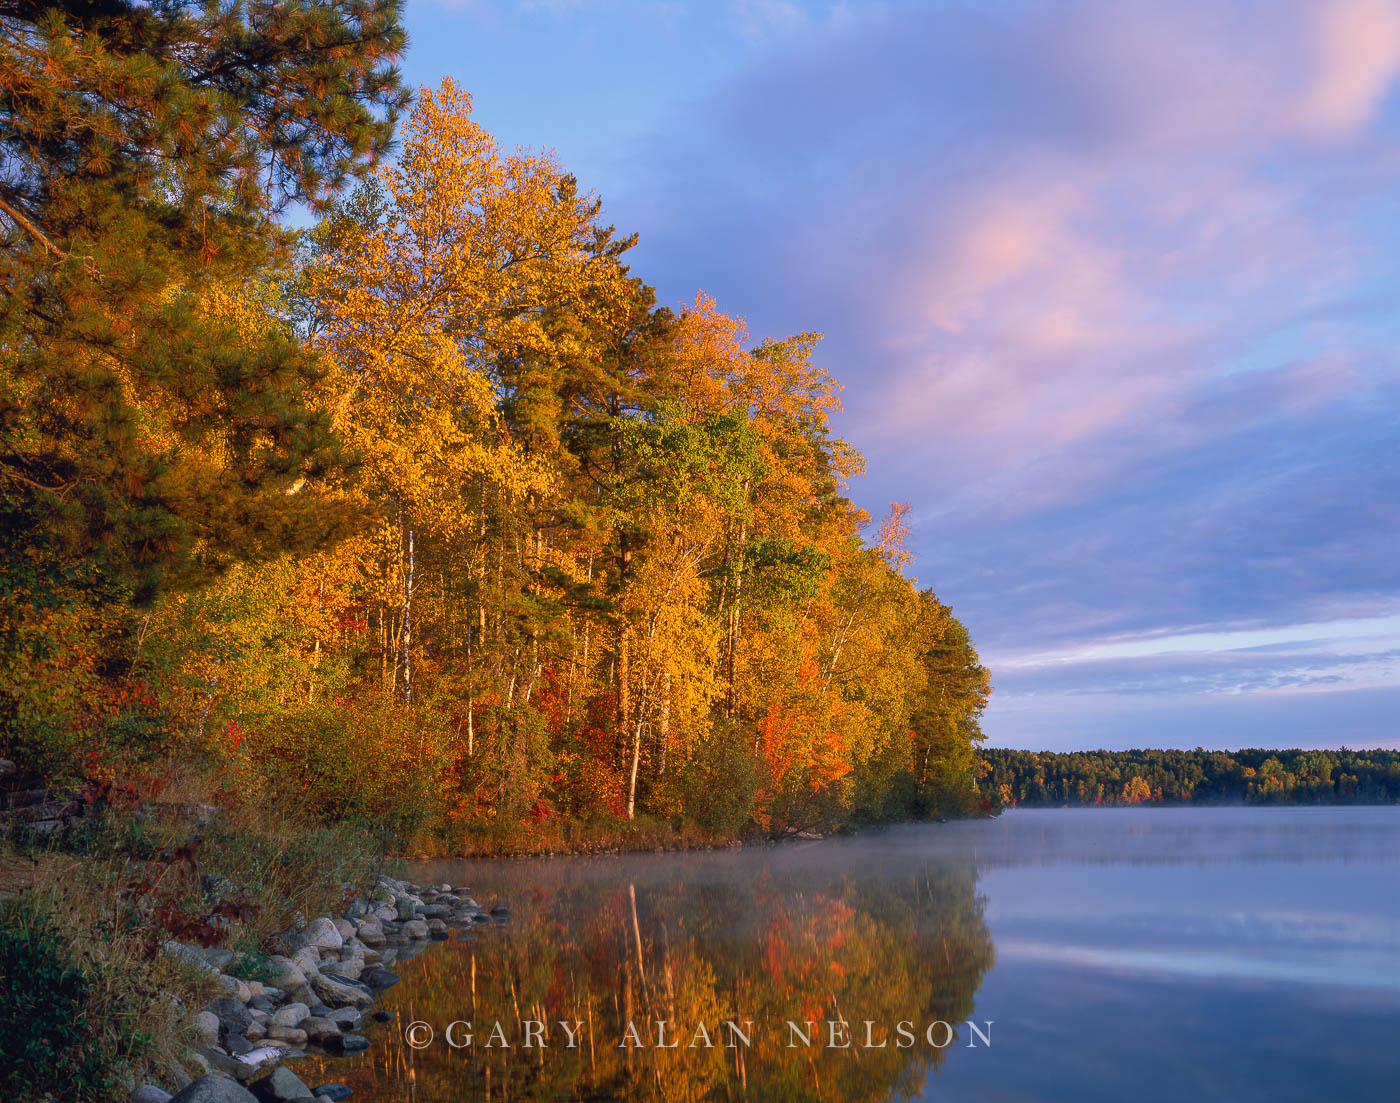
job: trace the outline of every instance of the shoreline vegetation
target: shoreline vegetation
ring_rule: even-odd
[[[1122,751],[1038,752],[987,747],[979,752],[988,769],[981,785],[992,794],[998,808],[1216,804],[1221,805],[1400,804],[1400,750],[1361,750],[1243,749],[1236,751],[1190,750],[1137,749]]]
[[[214,7],[176,3],[14,9],[0,38],[0,283],[0,971],[11,1002],[0,1079],[6,1100],[106,1099],[157,1056],[173,1089],[198,1008],[213,994],[163,953],[172,940],[256,962],[299,915],[333,917],[382,877],[388,855],[714,845],[904,819],[990,813],[976,752],[990,680],[953,611],[909,577],[906,506],[874,521],[846,496],[864,461],[830,431],[840,385],[813,361],[819,333],[758,340],[705,294],[668,309],[626,262],[635,239],[604,222],[602,204],[548,154],[508,153],[472,119],[470,96],[451,82],[412,94],[395,68],[406,46],[400,0],[321,0]],[[288,226],[289,207],[311,215],[309,229]]]

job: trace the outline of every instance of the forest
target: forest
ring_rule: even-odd
[[[1400,802],[1400,750],[1266,750],[1210,751],[1199,748],[1192,750],[1161,750],[1093,751],[1062,753],[988,749],[981,752],[990,770],[983,783],[999,806],[1072,806],[1205,803],[1356,804]]]
[[[102,11],[3,9],[0,374],[0,748],[11,793],[58,796],[10,816],[57,837],[73,808],[249,802],[385,832],[418,850],[539,849],[577,845],[587,831],[707,839],[817,831],[855,822],[987,811],[976,750],[990,679],[953,611],[911,578],[906,507],[872,519],[847,496],[863,460],[831,430],[841,387],[815,360],[820,333],[758,338],[705,294],[668,308],[627,261],[636,239],[606,223],[601,202],[547,153],[508,152],[473,119],[470,95],[451,81],[410,95],[393,64],[406,43],[395,2],[117,6]]]

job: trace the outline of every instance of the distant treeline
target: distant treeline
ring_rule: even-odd
[[[1111,805],[1150,803],[1386,803],[1400,801],[1400,750],[1283,750],[1247,749],[1230,752],[1195,750],[1141,750],[1058,753],[989,748],[982,753],[990,769],[981,786],[1006,806]]]

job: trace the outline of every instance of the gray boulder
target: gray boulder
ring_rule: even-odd
[[[351,1032],[359,1026],[362,1020],[361,1012],[354,1007],[344,1007],[331,1012],[324,1017],[337,1024],[343,1032]]]
[[[323,974],[342,977],[352,980],[358,980],[364,967],[364,961],[352,958],[331,963],[323,969]]]
[[[306,945],[316,947],[320,950],[329,951],[338,951],[343,944],[344,938],[335,921],[329,918],[323,917],[312,920],[308,925],[303,935]]]
[[[257,1103],[256,1097],[235,1080],[217,1073],[212,1073],[198,1078],[171,1099],[171,1103]]]
[[[128,1103],[167,1103],[172,1097],[170,1093],[154,1085],[143,1085],[133,1089],[128,1098]]]
[[[348,978],[327,974],[319,974],[311,979],[311,986],[316,995],[329,1007],[336,1008],[348,1006],[367,1007],[373,1003],[374,998],[372,990],[366,986]]]
[[[257,1081],[251,1086],[253,1094],[263,1103],[287,1103],[298,1100],[310,1100],[314,1097],[311,1089],[286,1067],[278,1067],[268,1076]]]
[[[195,1014],[194,1023],[198,1036],[203,1043],[212,1044],[217,1041],[220,1029],[220,1021],[217,1015],[210,1011],[205,1010]]]
[[[308,977],[319,970],[321,957],[319,949],[312,945],[307,945],[296,951],[292,956],[293,963]],[[285,988],[289,985],[279,984],[276,986]]]
[[[387,969],[380,966],[373,966],[366,969],[361,973],[360,981],[374,990],[381,990],[392,986],[401,980],[400,976]]]
[[[306,1004],[298,1002],[288,1004],[274,1013],[271,1020],[274,1025],[294,1028],[299,1026],[311,1013],[309,1008]]]
[[[271,984],[282,990],[293,990],[302,986],[307,982],[304,971],[288,957],[277,955],[269,958],[266,964],[266,972]]]
[[[284,1042],[291,1046],[297,1046],[305,1044],[310,1036],[305,1031],[299,1028],[282,1026],[274,1024],[268,1027],[267,1035],[269,1042]]]
[[[339,1024],[323,1017],[313,1016],[302,1021],[299,1028],[304,1031],[312,1041],[320,1042],[324,1039],[342,1033]]]
[[[329,1052],[345,1055],[361,1052],[369,1048],[371,1044],[368,1039],[361,1035],[351,1034],[339,1034],[325,1038],[322,1043]]]
[[[218,1018],[221,1032],[231,1031],[242,1032],[252,1023],[252,1017],[248,1009],[241,1002],[231,997],[226,996],[215,999],[209,1006],[209,1010]]]

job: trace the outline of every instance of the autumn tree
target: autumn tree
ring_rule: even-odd
[[[9,582],[2,602],[8,743],[28,723],[24,681],[37,665],[72,660],[39,625],[39,610],[73,609],[72,599],[101,605],[106,624],[83,644],[101,680],[122,669],[131,625],[118,613],[129,599],[143,604],[173,585],[193,585],[233,561],[262,558],[324,538],[328,521],[310,488],[339,458],[310,396],[321,369],[285,325],[244,325],[248,317],[217,303],[219,289],[257,280],[289,242],[276,217],[289,202],[317,207],[386,152],[405,95],[393,64],[405,43],[396,0],[328,0],[292,5],[262,2],[210,7],[185,3],[0,3],[0,418],[0,550]]]
[[[5,440],[0,448],[0,502],[9,532],[26,529],[31,569],[55,570],[78,559],[108,580],[122,578],[149,595],[196,550],[241,555],[299,539],[304,519],[284,491],[322,469],[330,456],[322,424],[308,409],[304,393],[318,375],[314,361],[282,332],[243,335],[227,318],[201,309],[206,288],[259,270],[287,240],[272,219],[288,202],[319,204],[386,151],[404,94],[392,63],[405,45],[396,0],[287,5],[262,2],[210,8],[188,3],[84,5],[11,2],[0,6],[0,231],[3,235],[0,388]]]

